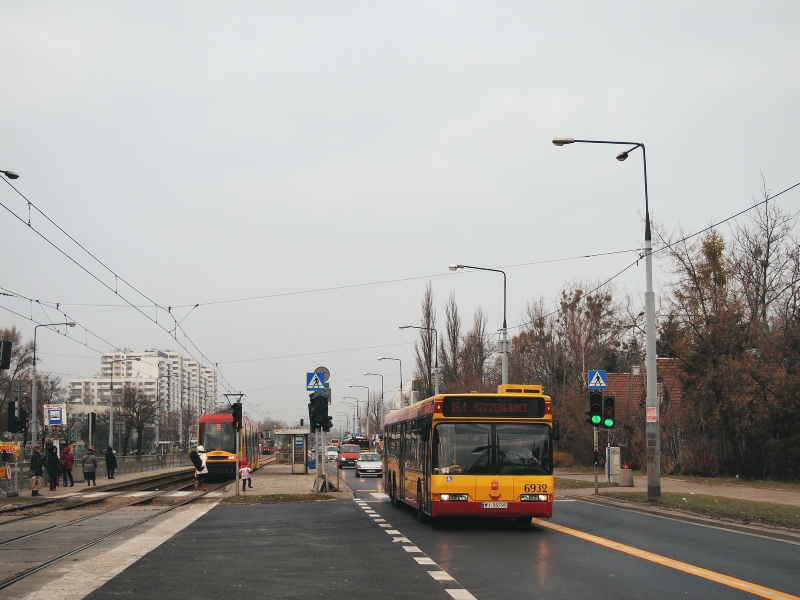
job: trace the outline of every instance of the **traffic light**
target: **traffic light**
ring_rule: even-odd
[[[600,453],[597,451],[595,451],[594,454],[594,466],[599,466],[600,462]]]
[[[8,425],[7,430],[11,433],[18,433],[24,431],[24,427],[16,413],[17,411],[17,403],[12,399],[8,404],[8,414],[7,421]]]
[[[12,348],[12,341],[2,341],[0,344],[0,369],[10,369],[11,358]]]
[[[597,391],[590,392],[590,408],[584,413],[588,415],[586,422],[594,426],[598,426],[601,424],[603,411],[602,402],[602,394]]]
[[[605,428],[609,429],[614,427],[615,421],[615,398],[612,396],[608,396],[604,398],[603,419],[603,424]]]
[[[243,417],[242,416],[242,402],[233,403],[232,407],[233,425],[236,430],[241,430]]]
[[[310,395],[310,401],[308,406],[309,410],[310,426],[312,430],[323,429],[328,421],[328,408],[327,397],[321,393],[315,393]]]
[[[327,432],[331,431],[332,427],[333,427],[332,418],[331,416],[326,416],[322,426],[323,430],[323,431]]]

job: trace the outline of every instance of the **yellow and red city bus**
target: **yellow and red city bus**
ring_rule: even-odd
[[[443,516],[473,516],[516,519],[519,524],[530,523],[533,517],[551,517],[554,489],[553,464],[553,440],[558,438],[558,423],[552,419],[551,399],[544,395],[541,385],[500,385],[496,394],[449,394],[439,395],[389,413],[385,418],[384,469],[384,488],[394,505],[404,502],[416,508],[420,520]]]

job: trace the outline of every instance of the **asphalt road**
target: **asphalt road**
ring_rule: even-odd
[[[89,596],[98,599],[129,595],[166,598],[226,598],[238,593],[248,597],[293,598],[454,598],[459,599],[565,598],[746,598],[754,595],[742,589],[752,584],[780,591],[776,598],[800,597],[800,548],[796,545],[574,501],[557,501],[553,520],[522,528],[507,520],[451,520],[420,525],[413,510],[392,507],[382,492],[380,478],[357,478],[351,469],[339,474],[356,495],[356,500],[248,506],[218,506]]]

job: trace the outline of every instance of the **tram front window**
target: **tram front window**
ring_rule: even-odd
[[[233,453],[235,449],[235,432],[231,423],[201,423],[201,436],[202,444],[207,452],[213,450],[221,450]]]

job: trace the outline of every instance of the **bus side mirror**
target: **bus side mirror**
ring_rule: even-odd
[[[553,422],[552,428],[552,432],[551,436],[553,441],[557,441],[560,440],[560,430],[559,421],[555,420]]]

